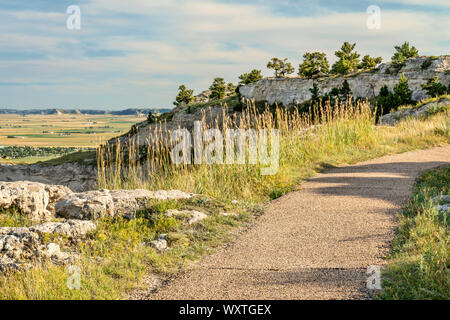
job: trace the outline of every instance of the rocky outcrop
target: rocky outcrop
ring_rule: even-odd
[[[78,192],[95,189],[97,182],[97,169],[92,165],[75,162],[56,165],[46,165],[42,164],[26,165],[10,165],[0,164],[0,181],[29,181],[38,182],[46,184],[51,184],[67,186],[73,191]]]
[[[19,227],[15,228],[11,227],[6,227],[0,228],[0,272],[25,268],[40,262],[51,262],[55,264],[66,264],[76,259],[76,254],[61,251],[60,246],[55,243],[45,243],[44,238],[44,234],[48,234],[61,235],[73,240],[82,238],[89,232],[95,230],[96,226],[92,221],[80,221],[70,220],[63,222],[52,222],[43,224],[28,228]]]
[[[372,98],[379,94],[380,88],[386,84],[391,91],[398,82],[403,72],[408,79],[409,87],[413,92],[412,98],[417,101],[428,98],[427,92],[422,89],[421,85],[426,83],[428,79],[437,76],[439,82],[447,86],[450,81],[450,75],[448,71],[450,68],[450,55],[438,57],[434,59],[430,57],[420,57],[407,60],[403,68],[396,72],[390,63],[381,64],[376,71],[363,72],[343,77],[325,77],[316,79],[292,78],[286,78],[274,79],[276,78],[263,79],[256,83],[240,87],[240,93],[245,98],[259,102],[266,102],[270,104],[278,103],[284,106],[289,106],[303,103],[311,99],[311,93],[309,89],[313,87],[313,83],[316,83],[322,95],[329,93],[334,88],[341,87],[344,80],[347,80],[352,91],[353,97]],[[422,67],[425,61],[429,61],[432,63],[426,68]]]
[[[28,228],[31,232],[35,232],[39,234],[47,233],[48,234],[56,234],[64,236],[70,239],[78,239],[83,237],[90,232],[96,229],[96,225],[93,221],[79,220],[69,220],[62,222],[49,222]]]
[[[221,106],[213,106],[206,108],[191,108],[184,104],[182,104],[172,110],[170,119],[161,123],[148,123],[147,121],[136,124],[132,130],[128,133],[119,137],[111,139],[108,143],[111,145],[115,145],[119,143],[123,146],[128,146],[131,137],[133,144],[143,146],[156,144],[159,141],[164,141],[166,145],[170,145],[172,143],[171,138],[172,132],[180,128],[193,132],[194,124],[197,121],[203,121],[207,124],[212,124],[217,123],[222,125],[224,112],[228,114],[235,113],[232,107],[225,108]]]
[[[48,219],[54,215],[54,209],[55,203],[72,191],[69,188],[58,185],[48,185],[36,182],[22,181],[15,182],[0,182],[0,208],[11,209],[13,208],[18,210],[23,214],[27,215],[32,221],[39,221]]]
[[[69,194],[64,200],[57,203],[55,207],[55,211],[57,216],[69,219],[94,220],[106,216],[120,216],[133,217],[136,211],[145,207],[146,201],[152,199],[164,200],[177,199],[188,199],[195,195],[176,190],[168,190],[151,191],[140,189],[135,190],[103,190]]]
[[[411,108],[399,110],[383,116],[380,122],[385,125],[392,125],[399,121],[408,117],[417,118],[431,113],[444,107],[450,106],[450,98],[443,98],[437,101],[427,103],[419,107],[415,108]]]

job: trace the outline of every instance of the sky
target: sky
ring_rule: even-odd
[[[171,108],[179,86],[183,84],[199,93],[209,87],[215,77],[222,77],[228,82],[237,83],[239,75],[256,68],[262,70],[265,76],[272,75],[265,65],[273,57],[288,58],[297,69],[305,52],[321,51],[326,53],[331,63],[335,61],[334,53],[346,41],[357,43],[356,50],[362,55],[381,56],[387,62],[393,54],[395,45],[408,41],[418,48],[420,55],[450,54],[450,1],[446,0],[303,0],[60,0],[0,0],[0,108],[91,108],[115,110],[131,107]],[[66,8],[76,4],[81,10],[81,29],[69,30],[66,25],[69,15]],[[380,29],[369,29],[366,23],[369,17],[367,7],[377,4],[380,10]]]

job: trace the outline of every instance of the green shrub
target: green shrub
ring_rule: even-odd
[[[428,94],[432,97],[437,97],[443,95],[447,93],[447,88],[442,84],[437,81],[437,76],[434,77],[429,79],[425,85],[421,85],[422,88],[427,91]]]
[[[430,59],[428,59],[424,61],[421,65],[421,69],[424,70],[428,69],[432,64],[432,60]]]

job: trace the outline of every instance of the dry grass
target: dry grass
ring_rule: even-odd
[[[146,272],[174,273],[185,268],[186,264],[231,238],[233,230],[252,221],[251,205],[267,201],[289,191],[304,179],[327,166],[361,161],[387,154],[447,144],[449,140],[450,115],[448,110],[431,116],[426,119],[406,120],[393,127],[380,127],[375,125],[374,116],[367,103],[357,105],[345,104],[313,109],[310,115],[302,115],[281,109],[257,111],[255,105],[249,105],[240,119],[225,114],[222,125],[214,124],[222,130],[231,127],[250,128],[277,128],[280,132],[280,169],[274,176],[261,176],[260,171],[261,165],[173,165],[168,154],[173,142],[163,136],[161,128],[155,130],[151,138],[157,142],[151,147],[140,148],[138,141],[130,141],[126,148],[120,146],[106,146],[98,150],[99,184],[101,188],[122,188],[175,189],[202,194],[213,198],[226,206],[235,205],[242,214],[238,217],[223,217],[215,214],[219,209],[211,208],[212,216],[193,229],[185,227],[181,224],[173,224],[177,239],[183,239],[171,244],[172,249],[161,255],[143,244],[143,242],[154,239],[158,231],[152,219],[144,218],[128,221],[121,219],[100,221],[97,231],[90,236],[83,247],[75,248],[81,251],[82,290],[69,290],[66,285],[68,275],[63,267],[37,268],[24,272],[0,276],[0,299],[108,299],[121,298],[129,290],[139,287],[140,281]],[[159,211],[168,205],[158,204],[153,210]],[[201,210],[208,201],[194,204]],[[238,204],[229,200],[240,200]],[[158,225],[168,226],[166,222]]]
[[[224,120],[220,125],[216,123],[211,126],[223,130],[230,128],[278,129],[280,133],[280,169],[275,176],[261,176],[260,171],[262,165],[175,165],[171,162],[169,153],[174,143],[162,133],[163,124],[153,132],[149,140],[155,141],[152,147],[148,146],[145,150],[138,146],[139,142],[132,139],[125,147],[118,145],[104,147],[98,151],[99,187],[113,189],[122,188],[175,189],[208,195],[223,200],[243,200],[251,202],[266,201],[291,189],[303,179],[309,177],[324,166],[356,162],[391,153],[395,153],[445,144],[449,142],[449,110],[426,119],[411,119],[403,121],[394,127],[376,126],[373,113],[367,103],[352,104],[348,103],[334,106],[329,105],[311,110],[311,115],[301,114],[280,108],[258,112],[253,104],[249,104],[240,118],[224,114]],[[204,129],[209,127],[204,123]]]

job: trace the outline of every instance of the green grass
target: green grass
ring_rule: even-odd
[[[62,164],[67,163],[77,163],[95,165],[96,163],[96,152],[94,151],[80,151],[82,152],[77,152],[65,155],[64,156],[51,159],[45,161],[39,162],[41,165],[48,166],[53,166]]]
[[[195,166],[187,168],[165,167],[163,172],[154,172],[146,182],[132,176],[130,181],[111,180],[120,184],[100,186],[110,188],[176,189],[205,195],[182,201],[149,202],[147,209],[138,213],[137,219],[129,221],[122,219],[101,219],[97,229],[86,240],[76,244],[76,248],[68,247],[65,241],[61,242],[63,249],[79,251],[83,254],[79,264],[82,274],[82,290],[69,290],[66,285],[68,275],[65,268],[60,266],[48,266],[8,275],[0,275],[0,299],[117,299],[125,297],[130,290],[141,288],[143,276],[149,272],[167,275],[179,272],[204,255],[212,252],[214,248],[232,239],[238,230],[251,224],[255,216],[261,213],[261,205],[294,189],[301,181],[330,166],[361,161],[387,154],[444,145],[449,142],[449,111],[440,112],[424,120],[408,119],[393,127],[375,126],[373,117],[367,111],[361,112],[353,109],[326,121],[300,136],[296,130],[306,128],[300,119],[290,120],[284,124],[282,115],[276,118],[280,126],[280,170],[274,176],[260,176],[260,166],[242,165],[231,165]],[[197,225],[188,226],[183,219],[166,218],[161,214],[168,209],[193,209],[208,213],[210,217]],[[160,233],[167,233],[171,249],[160,254],[144,243],[156,238]],[[221,216],[218,212],[236,212],[237,216]],[[269,113],[265,119],[266,123],[271,123]]]
[[[206,108],[220,106],[226,106],[233,108],[237,107],[241,104],[237,95],[234,96],[232,96],[219,100],[212,100],[205,103],[194,103],[187,105],[188,111],[189,109],[192,114],[196,110],[200,108]]]
[[[33,222],[17,210],[13,208],[11,209],[1,209],[0,207],[0,227],[28,227],[33,225]]]
[[[383,292],[378,295],[378,299],[399,299],[403,300],[418,299],[441,299],[446,300],[450,299],[450,250],[450,212],[439,212],[434,209],[436,203],[432,203],[431,199],[436,196],[450,194],[450,165],[436,170],[429,171],[422,175],[416,185],[412,199],[399,218],[400,225],[398,234],[393,244],[392,256],[389,265],[384,273]]]
[[[439,102],[446,99],[450,99],[450,95],[446,94],[448,95],[442,95],[438,97],[434,97],[418,102],[415,106],[415,108],[418,108],[426,104],[434,102]]]
[[[169,201],[151,201],[145,210],[140,211],[137,218],[133,220],[106,217],[97,221],[97,229],[75,245],[69,242],[63,237],[52,236],[50,240],[59,244],[63,250],[81,252],[81,259],[74,264],[81,269],[81,288],[77,290],[68,289],[67,282],[69,275],[65,266],[44,265],[24,271],[12,272],[0,275],[0,299],[121,299],[126,297],[126,293],[134,289],[142,289],[143,285],[138,281],[149,272],[164,275],[172,275],[185,267],[192,261],[209,252],[214,248],[233,238],[233,231],[252,222],[251,212],[258,209],[249,208],[245,210],[204,197],[198,197],[189,200]],[[209,213],[208,218],[193,226],[188,226],[182,217],[178,218],[165,217],[160,213],[170,208],[187,209],[194,209]],[[145,244],[158,237],[160,233],[167,233],[170,250],[160,253]],[[227,209],[240,213],[235,216],[222,216],[217,214]],[[1,224],[11,226],[24,226],[18,219]]]

